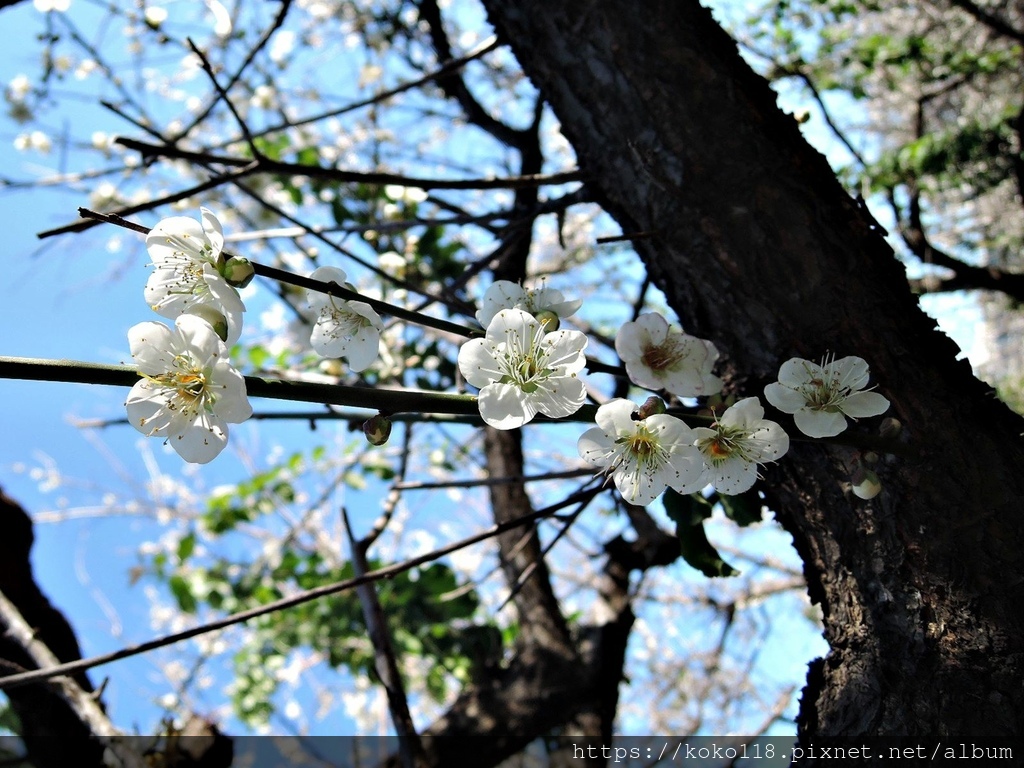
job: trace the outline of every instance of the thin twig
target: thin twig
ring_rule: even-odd
[[[398,483],[394,486],[401,490],[431,490],[458,487],[462,488],[555,480],[560,479],[567,479],[596,474],[593,467],[569,470],[532,475],[493,477],[434,482],[404,482]]]
[[[500,46],[497,39],[493,36],[476,49],[463,57],[445,62],[437,69],[417,79],[387,90],[361,101],[351,103],[343,107],[293,121],[285,122],[270,126],[253,135],[258,138],[280,131],[311,124],[363,108],[380,104],[394,96],[416,88],[450,72],[455,71]]]
[[[317,599],[351,590],[360,585],[394,577],[401,573],[496,536],[554,514],[564,507],[573,505],[597,493],[598,488],[574,494],[555,504],[494,526],[482,532],[403,562],[372,571],[367,574],[309,590],[176,633],[118,650],[114,652],[62,664],[49,668],[0,677],[0,691],[81,671],[144,653],[308,602]]]
[[[570,514],[554,537],[541,551],[538,557],[528,564],[518,576],[516,580],[505,599],[498,607],[495,612],[499,612],[515,598],[539,565],[558,542],[567,533],[569,529],[578,518],[580,514],[592,500],[593,496],[582,500],[574,511]],[[587,487],[585,485],[580,491]]]
[[[154,209],[162,205],[174,203],[228,183],[234,182],[254,173],[257,169],[257,163],[251,160],[248,165],[230,173],[216,175],[206,181],[182,191],[173,193],[141,203],[125,207],[114,213],[103,216],[120,217]],[[59,235],[85,231],[108,219],[93,216],[67,225],[38,233],[37,238],[43,239]],[[80,208],[80,215],[84,209]]]
[[[241,64],[223,88],[223,92],[227,93],[238,81],[243,73],[254,60],[259,51],[263,49],[277,30],[283,25],[291,5],[292,0],[281,0],[281,6],[274,20],[263,32],[260,38],[249,52]],[[175,143],[189,134],[206,119],[217,104],[218,99],[211,99],[204,109],[199,112],[177,135],[171,138],[170,143]]]
[[[385,617],[373,584],[366,583],[356,587],[367,629],[374,651],[374,667],[385,690],[389,708],[399,744],[399,755],[403,768],[415,768],[418,762],[417,756],[422,755],[422,745],[414,726],[408,704],[408,700],[396,660],[392,641]],[[357,540],[354,535],[347,512],[343,506],[341,511],[345,529],[351,547],[353,572],[357,577],[365,576],[369,569],[366,553],[369,547],[369,539]]]
[[[361,540],[360,544],[364,552],[368,550],[384,531],[392,519],[401,497],[402,488],[408,469],[409,457],[412,451],[412,444],[413,424],[409,423],[404,430],[403,443],[397,471],[388,493],[382,504],[382,512],[372,527],[370,532]]]
[[[255,159],[262,160],[263,158],[246,123],[238,112],[225,88],[221,86],[217,78],[212,65],[204,53],[189,36],[186,40],[190,49],[199,59],[202,68],[212,84],[217,95],[217,100],[224,102],[237,124]]]
[[[502,177],[483,177],[472,179],[450,179],[415,177],[395,173],[354,171],[315,165],[278,161],[264,156],[259,158],[259,171],[264,173],[315,178],[345,183],[353,183],[377,186],[398,185],[428,190],[433,189],[473,190],[525,188],[564,184],[584,180],[583,172],[576,170],[547,174],[541,173]],[[145,157],[163,157],[188,161],[203,165],[221,165],[229,167],[248,166],[253,158],[231,156],[201,151],[186,150],[166,144],[155,144],[118,136],[117,143],[125,147],[139,152]]]

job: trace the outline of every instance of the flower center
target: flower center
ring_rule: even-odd
[[[669,337],[659,346],[650,345],[644,348],[642,360],[646,366],[655,371],[662,371],[671,369],[679,363],[685,356],[685,346],[682,340]]]
[[[647,469],[655,469],[663,463],[665,458],[665,452],[658,441],[657,436],[651,433],[644,424],[638,424],[636,430],[633,434],[620,437],[615,441],[620,447],[617,458],[608,469],[612,470],[624,465],[628,467],[632,465],[632,471],[641,472]]]
[[[152,381],[173,391],[173,395],[167,405],[168,409],[192,416],[202,409],[212,410],[216,398],[208,388],[205,372],[195,364],[193,360],[183,355],[177,355],[174,359],[173,365],[175,369],[166,373],[147,377]]]
[[[517,333],[510,333],[500,360],[501,366],[505,373],[500,382],[517,385],[524,393],[531,394],[537,391],[539,384],[550,377],[553,371],[545,366],[547,352],[539,343],[543,337],[543,333],[531,333],[530,339],[522,340]]]
[[[716,430],[716,435],[698,439],[696,444],[699,449],[712,464],[716,465],[735,457],[748,462],[754,460],[750,455],[751,442],[752,438],[746,430],[726,427],[720,424],[715,424],[712,428]]]
[[[326,326],[325,334],[333,339],[344,338],[353,338],[364,328],[372,325],[370,320],[357,312],[350,309],[346,303],[335,304],[334,297],[330,297],[330,305],[323,308],[317,322],[322,325]]]
[[[838,410],[840,405],[850,394],[848,388],[841,387],[837,378],[826,371],[825,378],[815,377],[810,380],[808,384],[801,387],[801,392],[811,409],[829,412],[834,412]]]
[[[639,461],[644,462],[648,461],[657,451],[658,445],[653,436],[642,426],[628,441],[629,450],[636,456]]]

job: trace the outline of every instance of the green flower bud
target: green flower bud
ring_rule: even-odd
[[[544,310],[537,313],[535,317],[541,324],[545,332],[549,333],[555,331],[559,328],[560,322],[559,316],[554,312],[550,310]]]
[[[378,413],[365,421],[361,427],[369,443],[375,446],[384,445],[388,440],[390,436],[392,428],[392,422],[382,414]]]
[[[220,273],[229,284],[236,288],[243,288],[249,284],[255,275],[255,270],[251,263],[247,259],[239,257],[230,257],[220,269]]]

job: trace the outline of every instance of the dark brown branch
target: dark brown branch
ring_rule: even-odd
[[[52,687],[56,689],[68,708],[94,737],[113,754],[116,762],[125,768],[144,768],[145,764],[140,754],[134,751],[131,746],[122,740],[120,732],[114,727],[99,704],[90,696],[71,678],[61,676],[52,680]],[[59,665],[59,660],[39,638],[14,605],[0,591],[0,624],[5,642],[14,642],[24,654],[30,658],[34,666],[44,671]],[[30,712],[28,717],[35,718],[40,713]],[[75,763],[80,764],[81,756],[76,756]],[[58,733],[52,733],[51,738],[58,737]],[[87,748],[90,752],[94,750],[90,744]]]
[[[530,129],[516,129],[497,119],[487,112],[471,92],[459,70],[453,70],[435,78],[437,84],[448,98],[454,100],[462,109],[468,122],[479,127],[507,146],[523,150],[530,138]],[[428,24],[431,41],[439,61],[446,62],[452,60],[452,50],[444,27],[440,9],[436,0],[419,0],[419,18]]]
[[[257,172],[325,179],[345,183],[360,183],[380,186],[393,184],[429,190],[438,189],[476,190],[485,189],[513,189],[570,183],[583,180],[582,176],[577,170],[551,174],[535,174],[498,178],[456,179],[421,178],[383,172],[359,172],[298,163],[290,163],[259,157],[257,164]],[[169,145],[154,144],[119,136],[117,143],[129,149],[137,151],[145,158],[163,157],[188,161],[204,165],[208,164],[232,167],[247,167],[254,162],[251,158],[234,157],[207,152],[183,150]]]
[[[950,0],[951,4],[964,11],[983,24],[987,26],[998,34],[1020,42],[1024,42],[1024,31],[1017,29],[1008,22],[976,4],[971,0]]]
[[[357,587],[356,591],[360,601],[367,630],[374,652],[374,668],[385,690],[392,719],[399,743],[399,752],[402,768],[415,768],[423,764],[422,746],[413,723],[404,686],[397,662],[390,631],[374,585],[367,583]],[[342,515],[352,554],[353,571],[356,577],[365,576],[369,571],[367,552],[373,537],[357,540],[353,533],[347,512],[342,508]]]
[[[894,199],[890,195],[890,203],[898,219],[900,236],[911,252],[924,263],[952,270],[954,274],[951,278],[927,278],[911,281],[912,288],[919,293],[949,292],[959,290],[986,290],[1000,292],[1017,301],[1024,301],[1024,274],[1007,272],[999,269],[968,264],[934,246],[927,236],[922,219],[919,194],[915,189],[911,189],[908,214],[902,217]]]

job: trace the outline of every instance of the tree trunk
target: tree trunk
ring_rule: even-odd
[[[847,744],[883,736],[1003,745],[1024,743],[1024,617],[1018,606],[1022,577],[1024,426],[956,357],[957,349],[918,308],[902,269],[872,218],[843,191],[824,158],[805,142],[794,119],[779,110],[767,82],[752,72],[707,10],[688,0],[652,0],[639,4],[620,0],[484,0],[493,23],[554,109],[594,192],[627,233],[639,233],[635,246],[688,332],[713,340],[723,353],[728,383],[741,394],[758,395],[788,358],[858,355],[869,361],[875,382],[892,403],[891,414],[903,424],[901,452],[876,466],[884,491],[870,502],[855,498],[847,481],[862,456],[853,447],[795,442],[788,456],[764,471],[767,497],[802,554],[811,597],[822,605],[830,654],[814,666],[802,699],[799,728],[804,745]]]

